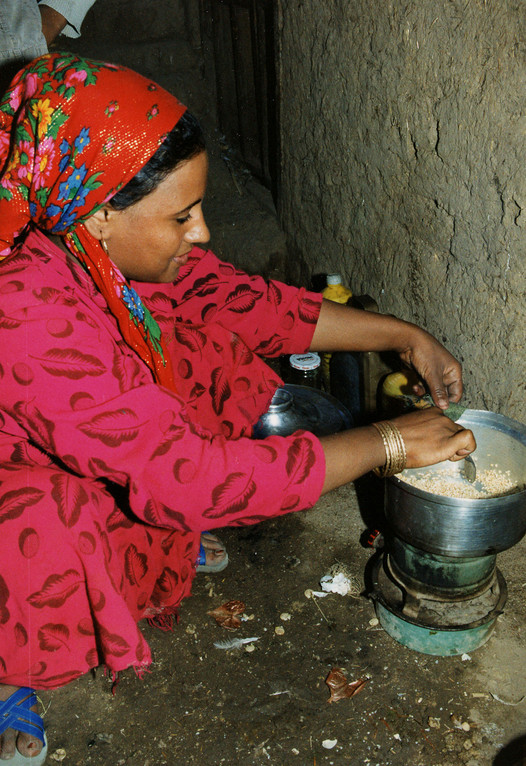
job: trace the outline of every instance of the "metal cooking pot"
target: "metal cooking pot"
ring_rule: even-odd
[[[434,554],[457,557],[477,557],[504,551],[519,542],[526,532],[526,426],[499,414],[480,410],[466,410],[459,423],[473,431],[478,446],[473,456],[478,472],[493,467],[503,471],[509,471],[512,481],[524,489],[513,494],[487,499],[452,498],[425,491],[413,486],[398,476],[391,477],[386,483],[386,516],[394,533],[413,546]],[[407,474],[427,472],[432,476],[458,475],[462,464],[447,461],[428,468],[405,470]]]
[[[352,417],[346,407],[334,397],[326,393],[308,386],[288,384],[276,390],[268,410],[259,420],[254,427],[253,432],[254,438],[264,438],[270,435],[277,435],[284,436],[289,435],[300,429],[307,430],[318,436],[322,436],[332,434],[342,430],[351,428],[353,424]]]

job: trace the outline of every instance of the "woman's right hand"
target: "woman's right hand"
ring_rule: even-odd
[[[444,460],[459,461],[476,449],[476,443],[471,431],[464,428],[447,417],[439,407],[430,408],[411,412],[389,420],[400,430],[406,448],[408,468],[422,467],[435,464]],[[384,465],[386,458],[385,449],[381,435],[374,426],[369,425],[319,438],[325,454],[325,479],[322,490],[322,494],[356,479],[374,468]]]
[[[432,465],[445,460],[458,461],[463,459],[476,449],[476,443],[472,432],[445,416],[442,410],[437,407],[431,407],[426,409],[411,412],[389,420],[400,430],[406,448],[407,458],[407,468],[414,468]]]

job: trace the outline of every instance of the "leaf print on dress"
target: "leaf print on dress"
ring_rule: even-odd
[[[139,385],[140,380],[144,378],[144,374],[138,361],[135,357],[128,353],[127,348],[127,344],[121,343],[117,343],[114,353],[112,369],[112,373],[119,383],[120,391],[123,393]]]
[[[118,470],[111,467],[104,460],[94,457],[89,459],[88,464],[88,468],[95,478],[105,477],[122,486],[127,484],[129,477],[127,473]]]
[[[57,377],[63,376],[75,380],[88,376],[96,377],[104,374],[106,370],[105,365],[96,357],[92,355],[83,353],[73,348],[62,349],[58,348],[51,348],[46,351],[43,356],[30,355],[30,358],[34,359],[39,362],[45,371],[50,374]]]
[[[203,516],[207,518],[218,518],[228,514],[233,514],[246,509],[250,500],[256,491],[256,485],[252,478],[253,470],[249,475],[245,473],[239,472],[230,473],[224,482],[215,487],[212,493],[212,506],[203,511]]]
[[[204,277],[195,280],[191,288],[186,291],[178,302],[180,305],[197,296],[201,298],[215,293],[220,286],[225,282],[219,279],[217,275],[212,272]]]
[[[130,519],[123,513],[121,509],[116,506],[107,518],[106,523],[106,528],[109,533],[119,528],[130,529],[137,523],[134,520]]]
[[[51,478],[53,488],[51,495],[57,506],[58,516],[66,528],[72,528],[78,522],[82,507],[88,503],[89,499],[88,495],[81,483],[77,478],[65,472],[55,473]]]
[[[223,413],[224,403],[231,397],[231,391],[229,381],[229,376],[223,367],[218,367],[212,370],[211,375],[212,384],[209,389],[213,408],[216,414],[219,415]]]
[[[130,649],[128,644],[123,637],[112,633],[105,628],[99,623],[98,626],[99,635],[104,653],[118,657],[124,656]]]
[[[10,330],[20,328],[21,322],[17,320],[6,315],[4,311],[0,308],[0,329],[5,330]]]
[[[41,446],[48,450],[55,451],[55,446],[53,436],[55,425],[52,421],[45,418],[37,407],[30,401],[20,401],[15,403],[14,408],[18,420],[24,422],[34,440]]]
[[[157,457],[167,454],[171,448],[173,444],[183,439],[186,435],[186,429],[182,426],[171,425],[165,433],[161,442],[159,443],[149,459],[150,461]]]
[[[305,437],[297,437],[287,450],[287,457],[286,470],[290,480],[290,484],[297,484],[303,482],[309,474],[315,463],[315,454],[310,440]]]
[[[252,310],[257,300],[259,300],[262,296],[262,291],[254,290],[249,284],[240,284],[226,298],[224,304],[224,308],[235,313],[245,313]]]
[[[21,272],[24,272],[31,263],[31,259],[28,253],[13,253],[9,259],[5,261],[2,261],[2,275],[17,274]]]
[[[10,490],[0,496],[0,523],[15,519],[22,515],[25,509],[38,503],[45,495],[44,491],[36,487],[22,487],[17,490]]]
[[[179,589],[179,577],[177,573],[169,567],[165,567],[161,575],[156,582],[151,599],[152,604],[157,607],[172,603],[176,599],[176,594]]]
[[[62,624],[47,623],[47,624],[41,626],[37,634],[40,649],[43,651],[54,652],[62,648],[69,649],[69,646],[67,642],[70,636],[70,632],[66,625]]]
[[[130,544],[125,553],[125,574],[127,579],[131,585],[138,585],[148,571],[147,558],[145,554],[139,552],[137,548],[134,544]]]
[[[75,306],[75,300],[70,296],[63,294],[65,293],[57,288],[49,287],[40,287],[31,291],[34,297],[44,304],[56,305]]]
[[[10,595],[9,590],[4,579],[0,573],[0,625],[8,622],[10,617],[10,613],[7,607],[7,602]]]
[[[206,334],[196,327],[185,323],[177,323],[174,328],[173,334],[176,342],[186,347],[192,352],[201,354],[207,343],[207,338]]]
[[[41,589],[30,595],[27,600],[31,605],[37,608],[42,608],[46,607],[59,608],[73,595],[84,582],[83,576],[76,570],[72,569],[68,569],[64,574],[53,574],[46,578]]]
[[[273,303],[276,310],[280,305],[282,301],[282,294],[276,282],[270,281],[268,284],[268,295],[271,302]]]
[[[171,508],[160,502],[155,502],[151,499],[146,502],[143,514],[145,520],[154,526],[161,527],[168,527],[167,520],[170,519],[169,526],[177,529],[177,531],[191,532],[191,529],[187,522],[185,513]]]
[[[316,324],[318,320],[320,309],[320,304],[319,302],[306,297],[299,303],[298,313],[301,320],[309,324]]]
[[[275,333],[271,338],[259,344],[256,350],[259,355],[266,356],[277,356],[281,354],[283,347],[283,338]]]
[[[79,429],[88,437],[99,440],[107,446],[112,447],[118,447],[124,442],[133,441],[139,434],[141,427],[146,424],[143,422],[138,422],[138,418],[134,411],[129,408],[121,408],[123,409],[109,411],[102,413],[91,420],[79,424]]]
[[[162,321],[163,317],[168,317],[172,321],[174,310],[177,304],[174,300],[161,291],[156,291],[147,298],[143,299],[143,303],[146,303],[149,309],[157,322]]]

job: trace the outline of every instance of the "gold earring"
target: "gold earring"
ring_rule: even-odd
[[[106,255],[109,257],[108,247],[106,242],[104,238],[101,235],[100,242],[101,246]]]

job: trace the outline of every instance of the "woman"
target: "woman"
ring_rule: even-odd
[[[27,710],[36,703],[31,689],[57,688],[101,663],[114,673],[132,665],[139,673],[150,664],[150,651],[136,623],[144,617],[166,626],[190,588],[198,561],[201,531],[216,527],[247,524],[314,505],[320,495],[375,468],[388,472],[466,456],[475,446],[472,434],[442,415],[450,399],[457,401],[462,393],[460,366],[436,340],[412,324],[322,301],[317,294],[243,274],[198,246],[209,239],[201,207],[206,185],[207,159],[199,126],[174,97],[130,70],[56,53],[36,60],[18,74],[0,106],[0,147],[3,169],[0,179],[0,313],[3,336],[0,450],[0,522],[3,540],[0,570],[0,717],[5,714],[0,754],[6,761],[32,756],[35,764],[44,759],[42,719]],[[307,350],[394,349],[424,377],[438,407],[321,439],[301,430],[291,436],[251,440],[251,431],[281,381],[259,357]],[[206,563],[218,566],[217,555]]]

